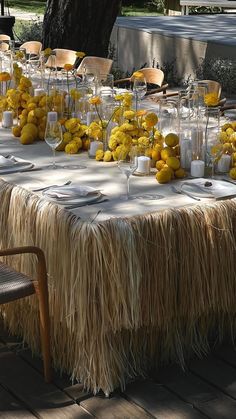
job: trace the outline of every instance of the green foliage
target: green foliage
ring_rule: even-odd
[[[156,68],[160,68],[164,73],[165,77],[165,82],[169,84],[170,87],[179,86],[181,81],[181,79],[178,75],[176,67],[176,58],[170,61],[165,61],[161,64],[158,63],[155,58],[153,60],[152,67]]]
[[[46,0],[6,0],[8,1],[5,0],[5,8],[9,8],[8,7],[21,10],[26,11],[33,13],[44,14],[46,4]]]
[[[236,61],[226,58],[205,58],[197,68],[196,73],[197,78],[202,79],[206,79],[218,81],[222,85],[222,89],[228,94],[236,93]]]
[[[17,39],[22,42],[30,41],[32,40],[37,41],[41,41],[42,39],[42,22],[39,17],[37,19],[33,19],[30,21],[26,21],[22,20],[17,22],[14,27],[14,34]]]

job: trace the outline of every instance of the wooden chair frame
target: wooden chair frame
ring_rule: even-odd
[[[6,256],[24,254],[32,254],[36,255],[37,259],[37,278],[38,279],[34,280],[29,277],[33,284],[39,303],[40,332],[41,339],[41,343],[44,366],[44,376],[46,382],[50,382],[52,377],[51,373],[50,350],[50,323],[49,310],[48,297],[47,274],[45,257],[43,252],[40,248],[33,246],[26,246],[24,247],[20,247],[3,250],[0,250],[0,256]]]

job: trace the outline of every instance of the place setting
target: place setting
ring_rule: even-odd
[[[32,170],[36,167],[35,166],[32,162],[28,161],[25,160],[19,157],[13,156],[15,155],[8,155],[6,156],[0,155],[0,174],[6,174],[11,173],[28,171]]]
[[[100,189],[98,189],[88,186],[84,186],[73,184],[69,181],[64,184],[60,185],[55,185],[47,186],[33,190],[33,192],[37,192],[41,193],[42,198],[61,206],[67,209],[71,209],[84,206],[91,205],[97,203],[101,203],[109,200],[102,193]]]

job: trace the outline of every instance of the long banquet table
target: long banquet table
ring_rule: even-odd
[[[183,365],[186,358],[192,353],[202,354],[208,350],[213,335],[216,340],[229,333],[235,336],[236,290],[235,270],[236,266],[236,199],[222,201],[207,199],[197,203],[187,196],[173,194],[169,185],[158,185],[154,176],[139,177],[134,175],[131,180],[131,194],[149,194],[157,199],[133,199],[124,202],[118,198],[125,190],[125,178],[114,163],[101,163],[87,158],[86,153],[76,156],[67,156],[63,153],[57,155],[57,161],[61,166],[79,163],[86,168],[79,170],[61,168],[55,171],[45,168],[51,159],[50,149],[43,141],[23,147],[9,132],[0,130],[0,155],[12,154],[34,162],[38,170],[1,175],[0,184],[1,207],[0,212],[1,248],[26,245],[38,245],[45,251],[47,261],[50,301],[52,356],[55,366],[70,373],[95,393],[101,388],[107,395],[118,386],[124,387],[127,381],[164,362],[177,361]],[[108,197],[108,201],[78,208],[70,211],[44,199],[40,194],[33,193],[32,189],[46,184],[61,183],[67,180],[98,188]],[[1,307],[6,323],[12,332],[20,334],[33,350],[38,350],[39,344],[37,312],[34,298]],[[35,268],[34,261],[24,256],[10,259],[13,266],[32,274]]]

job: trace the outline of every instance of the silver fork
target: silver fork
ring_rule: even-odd
[[[58,187],[63,187],[71,184],[72,182],[70,181],[65,182],[64,184],[60,185],[52,185],[40,188],[34,189],[31,191],[36,192],[45,191],[51,188]]]
[[[171,185],[171,188],[173,192],[179,194],[183,194],[195,200],[200,201],[201,201],[201,199],[195,196],[188,192],[184,191],[180,189],[177,189],[175,186]]]

